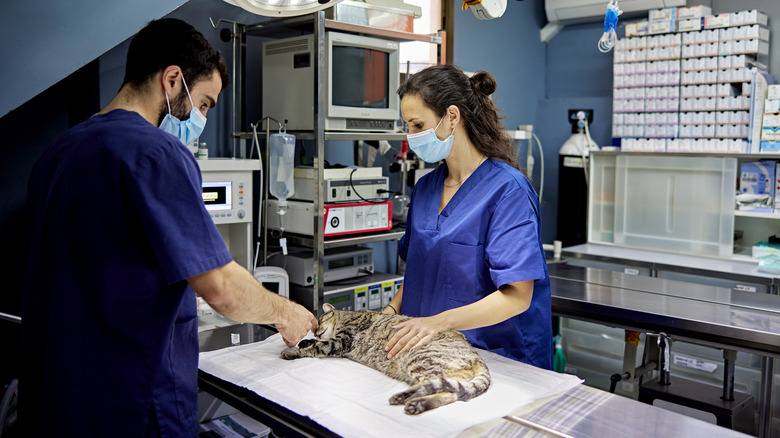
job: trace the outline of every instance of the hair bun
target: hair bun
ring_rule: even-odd
[[[497,87],[497,83],[495,79],[489,72],[483,71],[478,71],[469,79],[473,88],[474,88],[476,92],[486,95],[490,95],[495,91]]]

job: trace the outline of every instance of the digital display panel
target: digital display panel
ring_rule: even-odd
[[[202,182],[202,197],[207,210],[211,211],[216,210],[228,210],[232,208],[232,182],[229,181],[225,182]]]
[[[389,108],[389,62],[390,54],[379,50],[350,46],[338,46],[334,45],[332,49],[332,105],[365,108]]]
[[[262,284],[265,288],[274,293],[279,294],[279,290],[280,284],[279,282],[262,282]]]
[[[341,295],[334,297],[330,298],[329,297],[327,301],[332,304],[341,304],[349,301],[351,296],[347,295]]]
[[[354,257],[348,257],[346,258],[330,260],[328,262],[328,269],[330,270],[342,268],[354,265]]]

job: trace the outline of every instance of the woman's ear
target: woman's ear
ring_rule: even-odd
[[[450,128],[452,129],[461,122],[461,114],[459,108],[455,105],[450,105],[446,111],[446,117],[450,124]]]

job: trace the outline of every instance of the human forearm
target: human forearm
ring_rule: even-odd
[[[432,317],[443,329],[466,330],[489,326],[502,322],[525,311],[529,308],[533,291],[533,281],[513,283],[506,285],[480,300],[468,305],[448,310]]]
[[[466,330],[493,325],[503,321],[523,312],[529,308],[533,292],[533,281],[525,281],[510,284],[503,286],[498,290],[478,301],[471,304],[453,309],[428,317],[414,318],[394,326],[397,331],[391,338],[386,346],[389,359],[417,345],[430,339],[440,331],[449,329]]]
[[[202,275],[211,274],[209,279],[196,275],[190,282],[194,290],[209,303],[211,307],[224,316],[236,321],[243,322],[272,324],[279,322],[279,316],[284,313],[285,299],[262,288],[261,284],[254,279],[251,274],[236,263],[232,262],[223,267]]]
[[[313,314],[301,306],[265,289],[248,271],[236,263],[232,262],[224,266],[188,279],[190,286],[218,312],[226,317],[236,321],[263,324],[275,324],[289,346],[294,345],[309,332],[317,329],[317,321]]]

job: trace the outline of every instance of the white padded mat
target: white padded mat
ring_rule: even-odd
[[[404,414],[402,406],[390,406],[388,400],[391,396],[408,388],[407,384],[392,379],[377,371],[347,359],[337,358],[305,358],[288,361],[280,358],[280,352],[287,348],[280,335],[276,334],[261,342],[236,346],[200,354],[199,369],[214,376],[250,390],[301,415],[306,416],[343,437],[393,437],[404,436],[427,437],[452,437],[467,428],[508,414],[520,407],[541,398],[563,392],[583,382],[575,376],[556,373],[505,358],[491,352],[478,350],[490,369],[492,381],[489,390],[482,395],[467,402],[457,402],[414,416]]]

